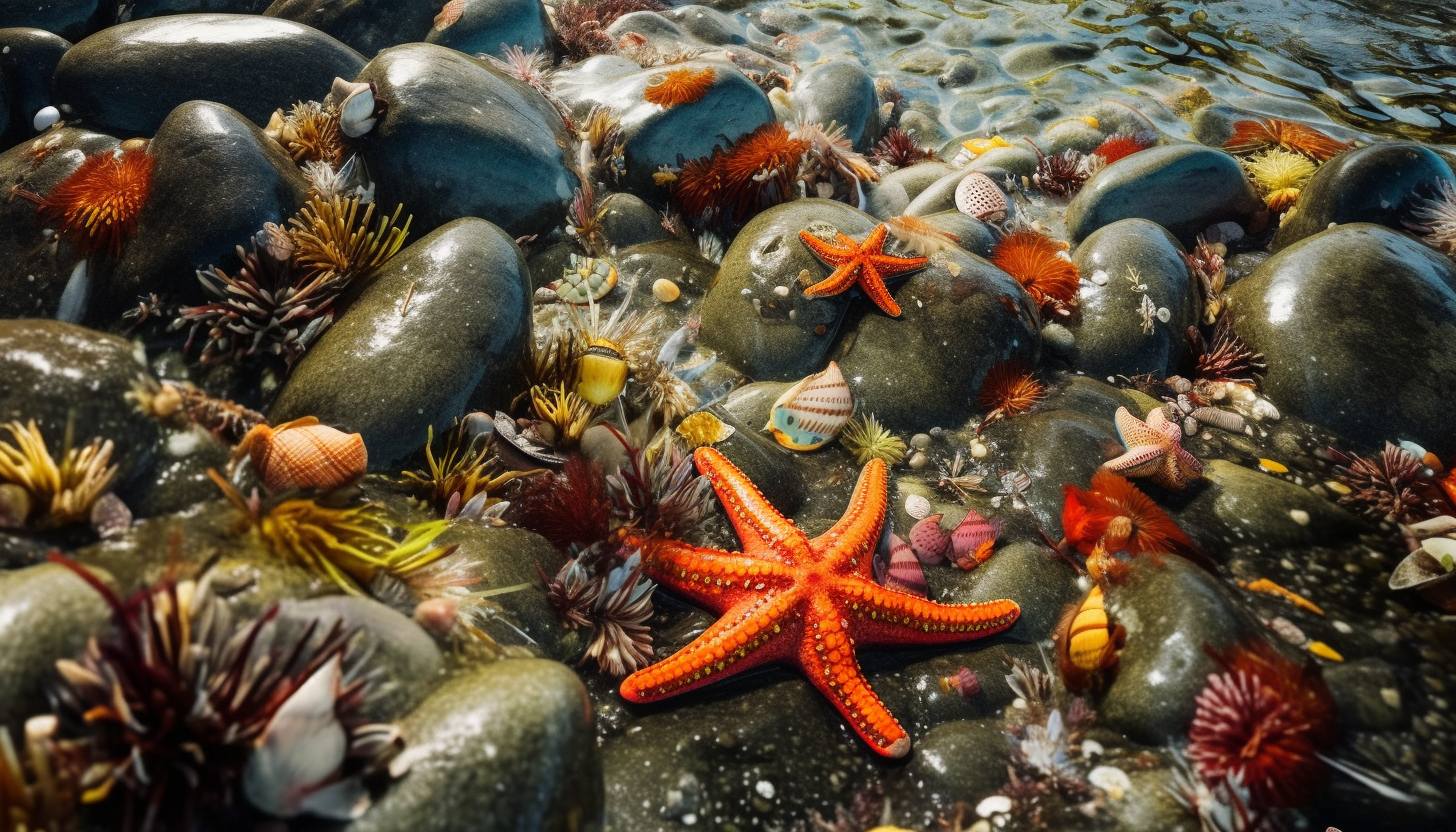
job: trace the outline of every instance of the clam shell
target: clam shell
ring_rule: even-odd
[[[618,270],[606,260],[571,254],[570,265],[564,269],[562,278],[547,285],[561,301],[578,305],[586,305],[595,300],[602,300],[618,283]]]
[[[851,391],[836,363],[831,362],[825,370],[801,380],[786,391],[774,404],[765,430],[769,430],[780,444],[794,450],[805,451],[818,448],[835,438],[853,414],[854,405]]]
[[[928,499],[922,495],[914,494],[907,496],[904,503],[905,511],[914,519],[919,520],[928,516],[931,512],[931,505]]]
[[[921,562],[928,565],[942,563],[951,546],[951,536],[940,527],[939,522],[943,515],[937,513],[924,517],[913,526],[910,532],[910,546]]]
[[[890,551],[887,568],[884,570],[882,583],[885,587],[924,598],[928,596],[928,588],[923,569],[919,561],[909,545],[902,539],[892,534],[890,538]]]
[[[985,221],[995,221],[1004,218],[1011,209],[1005,194],[997,184],[986,174],[978,172],[971,172],[965,176],[957,186],[954,197],[957,208],[962,212],[977,219]]]
[[[257,428],[264,431],[260,442],[253,443],[253,463],[267,491],[278,492],[302,488],[331,490],[355,481],[367,471],[367,452],[361,435],[345,433],[334,428],[316,424],[286,425],[276,429]]]
[[[1456,570],[1446,571],[1438,558],[1448,545],[1456,549],[1456,544],[1445,538],[1433,538],[1425,541],[1420,549],[1413,552],[1398,564],[1388,581],[1392,590],[1415,589],[1425,599],[1449,612],[1456,612]]]

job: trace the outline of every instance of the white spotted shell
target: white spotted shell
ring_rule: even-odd
[[[998,185],[986,174],[978,172],[971,172],[964,177],[956,188],[954,197],[956,206],[961,212],[980,220],[992,222],[1004,219],[1010,211],[1010,206],[1004,193]]]
[[[273,428],[265,425],[254,426],[239,444],[234,457],[250,456],[255,470],[269,493],[305,488],[331,490],[356,481],[367,471],[367,452],[361,435],[347,433],[319,424],[317,418],[308,417]]]

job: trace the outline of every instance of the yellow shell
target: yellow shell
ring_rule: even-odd
[[[1308,643],[1307,648],[1311,653],[1319,657],[1330,661],[1339,662],[1344,662],[1343,656],[1328,645],[1321,641],[1312,641]]]
[[[979,138],[967,140],[962,143],[963,148],[973,156],[978,156],[992,149],[999,147],[1010,147],[1014,145],[1006,141],[999,136],[994,136],[990,138]]]
[[[249,454],[254,468],[268,491],[278,492],[302,488],[331,490],[358,480],[367,470],[367,452],[361,435],[347,433],[320,424],[315,417],[307,417],[275,427],[256,425],[240,442],[235,452],[235,459]]]
[[[595,405],[605,405],[617,398],[624,389],[629,369],[622,351],[605,339],[594,340],[578,361],[577,367],[578,377],[576,393],[587,401]]]
[[[685,439],[690,449],[694,449],[726,440],[733,435],[735,429],[708,411],[701,411],[689,415],[677,426],[676,432]]]
[[[1108,644],[1111,636],[1101,588],[1095,585],[1078,611],[1069,629],[1068,649],[1071,663],[1084,671],[1094,671],[1106,666],[1108,658]]]

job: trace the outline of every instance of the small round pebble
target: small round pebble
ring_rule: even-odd
[[[789,294],[789,289],[787,286],[779,285],[772,290],[774,295],[781,298],[787,297]]]
[[[652,290],[654,296],[660,303],[670,303],[678,299],[681,293],[680,288],[671,280],[664,278],[660,278],[653,283]]]
[[[910,441],[911,447],[917,450],[925,450],[930,446],[932,439],[930,435],[926,433],[918,433],[913,435]]]
[[[907,464],[911,469],[920,470],[926,468],[929,463],[929,458],[924,452],[916,451],[909,459]]]
[[[33,126],[35,131],[40,132],[45,130],[59,121],[61,117],[60,111],[54,106],[46,106],[37,111],[33,119]]]
[[[972,457],[976,459],[984,458],[989,453],[989,448],[984,443],[977,441],[970,446],[970,452]]]

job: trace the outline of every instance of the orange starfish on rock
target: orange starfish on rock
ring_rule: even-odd
[[[1202,465],[1196,457],[1181,445],[1183,432],[1177,423],[1168,419],[1162,408],[1156,408],[1150,413],[1146,422],[1138,419],[1122,406],[1115,413],[1116,428],[1126,449],[1125,453],[1105,463],[1100,467],[1130,478],[1146,478],[1168,490],[1183,491],[1188,484],[1202,476]]]
[[[816,257],[834,269],[830,276],[804,290],[805,296],[813,298],[840,294],[856,284],[872,301],[891,317],[901,316],[901,308],[890,295],[885,283],[887,278],[923,268],[929,261],[923,257],[899,257],[887,254],[883,251],[888,229],[884,223],[875,227],[862,243],[856,243],[850,236],[835,231],[835,242],[826,241],[806,231],[799,231],[800,238]]]
[[[907,755],[911,739],[869,686],[856,660],[857,647],[938,645],[985,637],[1008,629],[1019,617],[1020,606],[1009,600],[946,606],[876,584],[872,576],[871,559],[887,509],[887,468],[881,460],[871,460],[862,471],[847,511],[830,530],[812,540],[771,506],[749,479],[718,451],[704,446],[693,455],[698,468],[708,477],[743,543],[741,553],[692,546],[677,540],[653,537],[645,541],[642,561],[648,576],[721,617],[701,635],[669,658],[626,677],[619,692],[632,703],[654,702],[773,661],[797,665],[876,752],[891,758]]]

